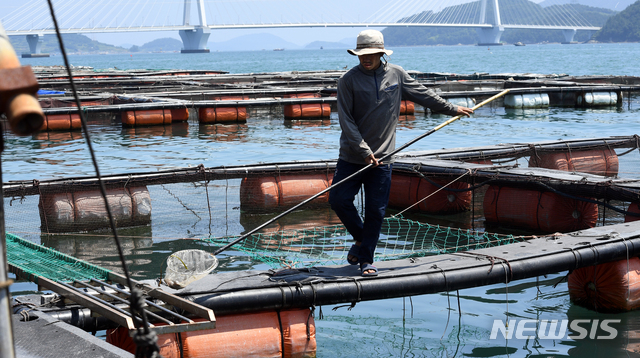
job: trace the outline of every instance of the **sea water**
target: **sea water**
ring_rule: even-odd
[[[563,272],[536,278],[445,293],[359,303],[354,308],[322,306],[323,319],[316,310],[318,357],[348,357],[359,356],[382,357],[622,357],[635,356],[640,349],[640,341],[632,339],[640,333],[640,312],[631,312],[615,315],[597,314],[571,304]],[[89,127],[102,174],[148,171],[202,165],[207,167],[267,162],[337,158],[340,129],[334,113],[329,121],[311,123],[285,121],[278,115],[265,114],[250,117],[245,124],[234,124],[219,132],[200,131],[196,122],[167,134],[148,129],[127,130],[116,124],[92,123]],[[396,48],[389,61],[410,70],[464,74],[479,73],[517,73],[640,76],[640,43],[623,44],[560,44],[485,47],[471,46],[448,46]],[[408,149],[420,150],[566,139],[638,134],[640,121],[638,97],[634,96],[617,108],[585,109],[559,108],[519,111],[492,106],[480,110],[471,118],[453,123]],[[334,70],[353,67],[358,61],[343,50],[319,50],[216,52],[208,54],[178,54],[70,55],[70,62],[76,66],[90,66],[96,69],[192,69],[221,70],[233,73],[257,73],[281,71]],[[2,158],[3,181],[57,178],[95,174],[82,135],[72,136],[61,143],[40,137],[17,137],[10,134],[5,136],[6,143]],[[530,338],[489,339],[495,320],[569,320],[591,319],[621,319],[615,338],[606,340],[568,338],[571,332],[555,339],[545,339],[535,335]],[[165,255],[182,244],[164,241],[152,243],[136,253],[132,268],[139,278],[154,278]],[[443,116],[418,114],[413,119],[399,123],[397,143],[404,143],[446,120]],[[62,65],[62,57],[22,59],[24,65]],[[637,161],[632,161],[621,168],[621,177],[639,178],[640,168]],[[265,269],[265,265],[247,258],[235,269]],[[32,289],[26,284],[17,284],[13,291]],[[108,256],[101,261],[117,261],[116,257]]]

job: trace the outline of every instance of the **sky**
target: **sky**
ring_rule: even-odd
[[[209,22],[216,21],[239,22],[277,22],[283,18],[294,23],[298,17],[301,23],[312,19],[328,21],[363,20],[359,17],[383,19],[396,18],[405,14],[416,12],[416,6],[430,6],[436,10],[452,4],[468,2],[471,0],[416,0],[407,8],[401,7],[407,2],[390,2],[386,0],[313,0],[309,1],[299,0],[205,0]],[[126,22],[129,17],[141,22],[145,21],[155,23],[170,22],[177,23],[182,21],[182,0],[167,0],[153,2],[153,10],[157,10],[159,14],[153,14],[149,8],[128,8],[129,4],[137,3],[144,4],[149,3],[135,0],[53,0],[59,16],[66,16],[70,24],[94,22],[95,17],[88,21],[92,8],[86,4],[110,4],[114,15],[109,16],[97,15],[112,24],[116,21]],[[346,39],[354,39],[363,28],[347,28],[316,28],[228,29],[212,30],[209,42],[221,42],[252,33],[269,33],[280,37],[286,41],[302,46],[314,41],[340,42]],[[35,6],[46,6],[46,0],[0,0],[0,18],[7,29],[14,29],[18,26],[28,26],[29,22],[37,25],[39,20],[43,24],[49,21],[48,8],[36,8]],[[178,32],[174,31],[112,33],[86,34],[91,38],[101,42],[119,46],[142,45],[158,38],[168,37],[180,40]],[[603,7],[613,8],[612,0],[545,0],[544,4],[563,2],[578,2],[592,5],[596,3]],[[191,23],[197,23],[196,0],[192,0]],[[14,14],[22,7],[32,3],[36,5],[19,16]],[[634,1],[632,0],[613,0],[618,7]],[[340,11],[333,11],[332,7],[339,3]],[[77,13],[77,21],[71,18]],[[543,0],[532,0],[538,4]],[[274,9],[274,4],[278,5],[280,9]],[[314,6],[325,6],[322,8],[311,8]]]

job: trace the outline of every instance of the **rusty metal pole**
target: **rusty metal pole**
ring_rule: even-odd
[[[7,117],[11,130],[18,135],[28,135],[38,131],[43,125],[44,115],[36,97],[39,86],[31,68],[27,66],[22,67],[0,21],[0,114],[4,113]],[[11,302],[9,287],[11,282],[8,278],[8,269],[6,245],[4,211],[4,199],[2,191],[2,172],[0,164],[0,357],[15,358],[15,347],[13,338]],[[0,156],[4,148],[4,134],[0,127]]]
[[[13,338],[13,333],[11,317],[11,302],[9,287],[10,282],[7,274],[8,268],[6,252],[5,224],[4,217],[4,199],[2,195],[2,172],[0,163],[0,287],[0,316],[0,357],[7,357],[11,358],[15,357],[15,350]],[[4,42],[9,42],[8,38],[0,21],[0,57],[11,57],[5,53],[9,52]],[[4,146],[4,134],[0,132],[0,154]],[[10,50],[13,51],[13,48],[9,45]]]
[[[42,110],[36,97],[39,86],[30,66],[21,66],[19,61],[6,33],[0,22],[0,113],[5,113],[9,122],[10,127],[13,132],[18,135],[29,135],[40,130],[44,120],[44,115]]]

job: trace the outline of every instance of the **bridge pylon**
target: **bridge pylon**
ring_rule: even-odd
[[[199,26],[195,26],[193,30],[180,30],[179,34],[183,42],[183,48],[180,53],[209,53],[210,51],[207,47],[207,43],[211,30],[207,26],[205,9],[203,0],[197,0],[198,4]],[[190,25],[191,0],[184,0],[184,10],[183,25]]]
[[[26,35],[26,39],[29,46],[30,52],[28,53],[23,53],[22,56],[23,58],[40,57],[49,57],[49,53],[42,53],[41,50],[44,35],[40,34],[29,34],[31,35]]]
[[[504,27],[502,27],[500,16],[500,11],[498,3],[498,0],[488,0],[491,1],[492,19],[488,22],[487,15],[487,0],[481,0],[480,19],[480,23],[485,24],[490,24],[493,26],[489,28],[478,28],[477,32],[479,39],[478,46],[491,46],[502,45],[500,42],[500,37],[504,31]]]
[[[562,32],[565,38],[565,42],[562,43],[565,44],[570,44],[574,42],[573,40],[575,35],[577,31],[577,29],[563,29]]]

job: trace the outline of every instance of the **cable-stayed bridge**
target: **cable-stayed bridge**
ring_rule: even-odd
[[[62,33],[106,33],[127,32],[178,31],[183,41],[183,52],[208,52],[206,45],[211,32],[217,29],[328,27],[461,27],[476,28],[479,44],[498,44],[505,28],[562,30],[568,43],[578,30],[596,31],[601,28],[590,24],[572,5],[558,5],[542,7],[528,0],[414,0],[389,1],[379,0],[188,0],[54,0],[54,8]],[[32,54],[39,54],[43,35],[55,33],[46,0],[27,0],[15,6],[0,18],[8,35],[26,35]]]

